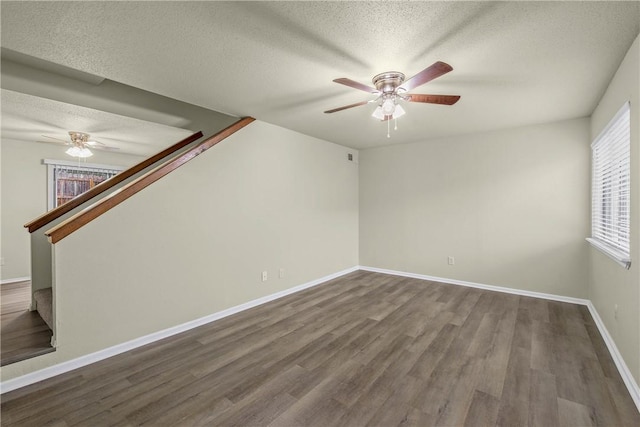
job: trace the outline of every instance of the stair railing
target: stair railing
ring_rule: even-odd
[[[44,233],[48,238],[49,242],[54,244],[132,196],[169,173],[185,164],[194,158],[249,124],[256,119],[250,117],[245,117],[219,132],[194,146],[183,153],[169,160],[144,174],[105,197],[77,213]]]
[[[123,171],[63,204],[49,211],[23,226],[31,233],[47,225],[79,206],[110,189],[152,165],[202,137],[203,133],[199,131],[135,165]]]

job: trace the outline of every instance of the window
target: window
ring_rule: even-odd
[[[588,240],[592,245],[606,254],[628,269],[631,263],[630,254],[630,112],[629,103],[626,103],[591,145],[592,149],[592,236]]]
[[[112,177],[124,169],[124,167],[84,163],[80,164],[76,162],[68,162],[56,160],[43,160],[43,163],[48,165],[48,211],[58,206],[85,192],[96,185]]]

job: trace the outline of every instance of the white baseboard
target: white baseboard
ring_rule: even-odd
[[[570,303],[582,305],[588,305],[590,300],[543,293],[523,290],[478,283],[425,275],[398,271],[364,266],[360,266],[361,270],[381,273],[413,278],[463,286],[518,295]]]
[[[30,281],[31,279],[31,277],[17,277],[19,278],[15,278],[0,280],[0,285],[14,283],[26,281]]]
[[[207,316],[150,334],[83,356],[18,377],[0,383],[0,394],[6,393],[31,384],[41,381],[102,360],[165,338],[197,327],[257,306],[323,283],[358,270],[357,266],[345,270],[269,295],[235,306]]]
[[[591,300],[587,306],[610,353],[623,380],[637,408],[640,412],[640,388],[631,373],[618,350],[613,339],[609,333]]]
[[[590,300],[522,290],[489,285],[477,283],[424,275],[371,267],[360,266],[361,270],[381,273],[451,284],[507,293],[544,299],[577,304],[587,306],[602,337],[606,344],[620,374],[638,410],[640,411],[640,389],[615,344],[593,304]]]

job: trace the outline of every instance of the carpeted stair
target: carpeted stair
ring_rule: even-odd
[[[36,302],[36,308],[39,314],[52,331],[53,329],[52,306],[52,288],[44,288],[34,292],[34,298]]]

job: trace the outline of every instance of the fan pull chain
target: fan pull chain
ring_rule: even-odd
[[[397,124],[397,118],[394,118],[394,130],[397,130],[398,129]]]
[[[390,138],[390,120],[387,120],[387,138]]]

